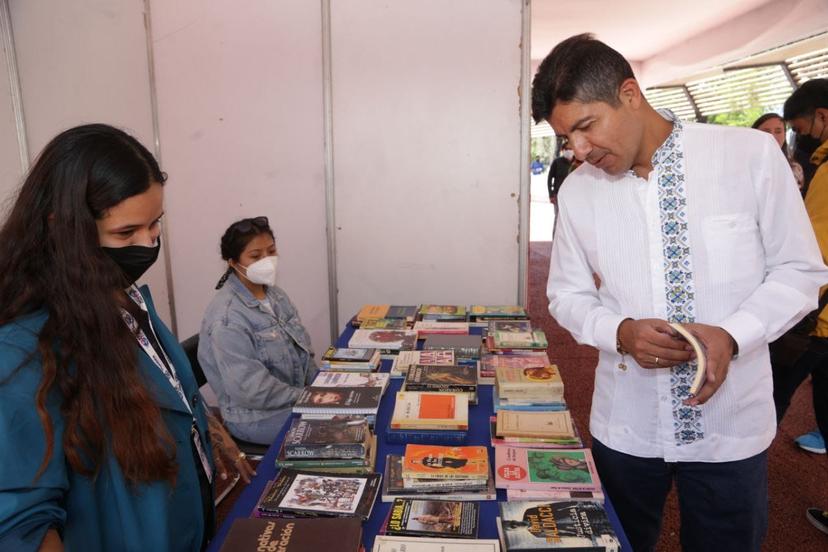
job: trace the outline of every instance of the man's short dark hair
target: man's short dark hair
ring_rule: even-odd
[[[783,116],[785,120],[791,120],[799,117],[812,115],[817,108],[824,108],[828,109],[828,79],[822,78],[810,80],[802,84],[785,102],[784,107]]]
[[[532,83],[532,115],[536,123],[549,118],[557,101],[567,102],[574,100],[585,103],[599,101],[615,106],[619,103],[618,94],[620,86],[627,78],[635,78],[631,66],[621,54],[587,33],[570,37],[557,45],[541,63]]]

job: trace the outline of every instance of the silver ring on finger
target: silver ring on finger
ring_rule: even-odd
[[[655,356],[655,363],[656,365],[660,365],[660,358],[657,356]]]

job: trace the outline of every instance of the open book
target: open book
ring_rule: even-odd
[[[697,365],[696,372],[691,384],[689,392],[691,396],[695,396],[705,381],[706,377],[706,347],[686,328],[678,323],[670,323],[670,326],[676,330],[693,348],[696,358]]]

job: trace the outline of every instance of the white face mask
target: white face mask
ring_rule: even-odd
[[[278,256],[269,256],[252,263],[246,267],[240,264],[236,266],[245,269],[245,275],[247,279],[253,283],[269,286],[275,286],[276,282],[276,270],[278,262]]]

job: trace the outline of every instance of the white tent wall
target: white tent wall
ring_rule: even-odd
[[[3,37],[3,47],[5,55],[0,56],[0,220],[3,220],[15,196],[21,180],[27,159],[25,143],[21,144],[18,138],[18,126],[16,122],[13,98],[13,94],[19,92],[16,82],[11,81],[9,60],[13,70],[16,65],[13,58],[9,59],[13,54],[12,42],[10,36],[6,41],[8,30],[4,28]],[[0,18],[4,18],[9,15],[0,11]],[[6,19],[6,24],[10,26],[10,19]],[[0,9],[4,8],[0,3]]]
[[[197,332],[204,310],[214,294],[214,286],[226,267],[219,255],[220,237],[229,224],[240,218],[267,215],[275,232],[280,258],[278,282],[295,303],[317,351],[323,351],[330,341],[324,183],[321,12],[319,1],[295,0],[240,2],[192,0],[170,2],[152,2],[152,26],[162,154],[165,167],[171,176],[168,197],[173,279],[180,337]]]
[[[521,0],[457,0],[421,0],[378,3],[372,0],[333,1],[331,17],[333,128],[337,265],[340,327],[363,303],[514,304],[518,299],[520,171],[526,171],[520,152]]]
[[[9,3],[30,161],[34,159],[49,140],[62,130],[84,123],[103,122],[125,129],[152,150],[153,136],[146,36],[144,28],[143,3],[139,0],[115,0],[104,3],[93,0],[56,1],[50,0],[18,0]],[[0,125],[3,171],[2,191],[15,190],[22,176],[15,137],[13,142],[8,136],[16,132],[13,119],[7,116],[11,106],[6,96],[12,85],[5,71],[6,85],[3,91]],[[160,259],[140,282],[150,284],[160,315],[167,321],[171,321],[164,258]],[[12,175],[11,167],[19,169]]]

